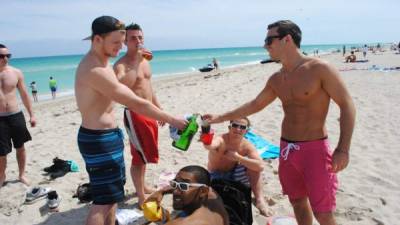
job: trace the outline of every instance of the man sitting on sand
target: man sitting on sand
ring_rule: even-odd
[[[346,63],[351,62],[355,62],[356,61],[356,57],[353,50],[352,52],[351,50],[351,55],[348,56],[344,59],[346,59]]]
[[[161,202],[164,194],[171,193],[173,194],[173,206],[174,210],[182,210],[182,212],[175,218],[167,223],[165,225],[183,225],[192,224],[215,225],[229,225],[229,218],[223,204],[222,200],[210,186],[210,174],[205,168],[194,165],[183,167],[179,172],[178,172],[174,180],[170,181],[170,185],[153,193],[150,197],[145,200],[145,202],[156,201],[159,205]]]
[[[256,200],[256,206],[259,210],[261,215],[267,216],[267,210],[265,201],[263,196],[262,179],[261,174],[264,168],[264,163],[253,145],[244,138],[244,136],[250,126],[250,121],[246,118],[241,118],[230,121],[229,131],[221,136],[214,137],[211,144],[209,145],[204,144],[204,147],[209,150],[208,159],[208,169],[210,172],[212,179],[229,179],[239,181],[246,185],[250,185],[251,188]]]
[[[24,143],[31,140],[31,136],[27,128],[23,112],[19,109],[18,104],[17,90],[18,90],[23,103],[30,117],[29,121],[32,127],[37,123],[33,113],[32,104],[25,85],[23,73],[19,70],[7,64],[11,56],[6,45],[0,44],[0,189],[3,185],[7,176],[5,173],[7,162],[7,154],[11,153],[12,147],[11,141],[16,149],[16,153],[19,172],[19,180],[26,185],[30,184],[25,176],[26,155]]]

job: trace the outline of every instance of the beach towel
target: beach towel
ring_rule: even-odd
[[[117,220],[119,225],[125,225],[132,224],[136,221],[143,217],[143,213],[141,212],[139,212],[133,209],[121,209],[117,208],[116,213],[116,220]]]
[[[244,137],[255,146],[258,152],[262,159],[271,159],[278,158],[280,153],[280,151],[279,147],[273,144],[265,139],[259,135],[254,133],[253,130],[249,130],[245,135]]]
[[[157,189],[159,190],[167,186],[169,186],[170,181],[174,179],[176,175],[176,173],[175,172],[167,171],[162,171],[159,176],[157,184]]]

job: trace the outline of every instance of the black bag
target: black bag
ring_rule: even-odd
[[[79,185],[76,191],[76,192],[73,196],[73,198],[77,198],[83,203],[91,202],[93,200],[92,197],[91,192],[91,188],[90,183],[86,183]]]
[[[251,188],[237,181],[220,179],[214,179],[211,183],[211,187],[217,192],[222,199],[226,210],[229,216],[230,221],[230,225],[252,225],[253,221],[252,215],[251,192]]]

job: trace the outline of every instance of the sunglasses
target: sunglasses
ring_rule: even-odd
[[[249,127],[247,125],[243,125],[235,123],[231,123],[230,126],[233,128],[238,128],[242,130],[245,130]]]
[[[208,186],[204,184],[194,183],[178,182],[174,180],[171,180],[170,182],[170,186],[175,189],[178,188],[182,191],[188,191],[190,187],[206,187]]]
[[[0,54],[0,58],[2,58],[2,59],[7,57],[9,60],[11,58],[12,54]]]
[[[273,35],[271,36],[267,36],[264,41],[264,42],[267,46],[271,45],[274,39],[277,38],[281,39],[287,35]]]

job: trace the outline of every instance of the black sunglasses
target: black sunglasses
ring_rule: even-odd
[[[6,58],[7,56],[8,59],[11,58],[12,54],[0,54],[0,58]]]
[[[271,35],[273,36],[268,36],[265,38],[264,43],[268,46],[272,44],[273,39],[277,38],[281,39],[287,35]]]
[[[232,128],[238,128],[242,130],[245,130],[249,127],[247,125],[243,125],[235,123],[232,123],[230,124]]]

